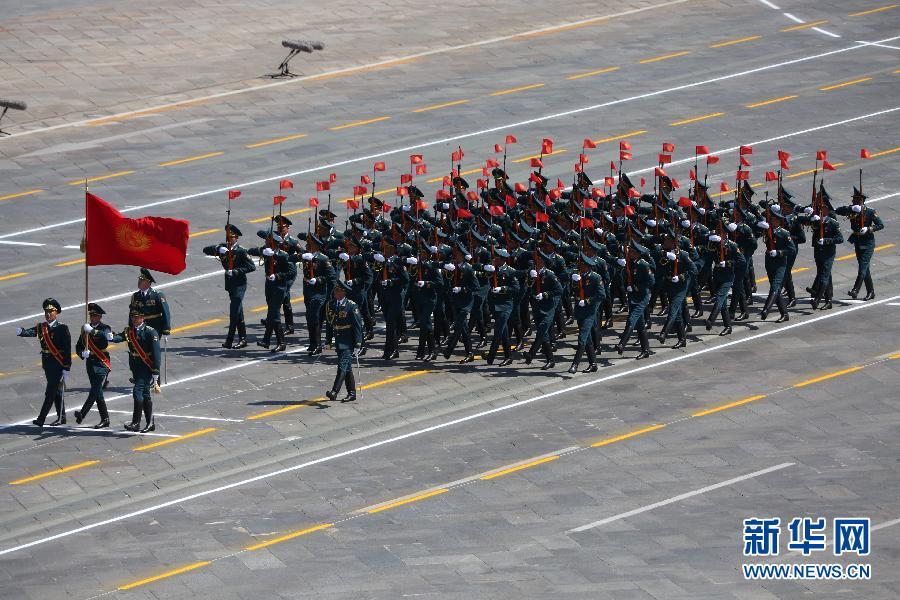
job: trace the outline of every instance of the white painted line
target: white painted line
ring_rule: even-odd
[[[26,242],[14,241],[0,241],[0,244],[11,245],[28,246],[37,247],[44,246],[47,244],[41,243]]]
[[[805,21],[796,17],[790,13],[786,12],[783,12],[784,16],[797,23],[801,24],[805,23]]]
[[[900,524],[900,518],[896,519],[890,520],[871,527],[871,531],[876,531],[882,529],[894,526],[895,525]]]
[[[233,189],[244,188],[290,177],[294,177],[397,154],[405,154],[413,150],[455,142],[464,139],[569,116],[630,102],[649,98],[754,74],[822,58],[867,47],[867,44],[860,43],[853,46],[763,66],[743,71],[632,96],[574,109],[501,125],[478,131],[459,134],[441,139],[414,144],[409,146],[382,151],[373,154],[343,160],[328,164],[255,180],[227,185],[219,188],[131,207],[120,210],[125,213],[221,193]],[[75,224],[83,223],[84,219],[80,218],[0,235],[0,240]],[[843,121],[832,125],[840,124],[891,112],[900,108],[898,107]],[[900,39],[899,36],[876,41],[879,43]],[[771,139],[778,140],[791,136],[789,134]],[[805,131],[813,131],[831,126],[827,125]]]
[[[64,248],[67,249],[80,249],[80,245],[66,245],[62,247]]]
[[[760,0],[760,2],[772,9],[776,10],[780,10],[780,8],[773,3],[768,0]]]
[[[841,36],[835,33],[822,29],[818,27],[813,27],[812,30],[829,36],[835,38],[840,38]]]
[[[751,479],[795,465],[797,463],[784,463],[763,469],[685,493],[606,518],[571,529],[567,533],[582,532],[643,513],[699,495]]]
[[[188,495],[72,529],[0,550],[0,556],[12,553],[91,530],[201,498],[321,464],[427,434],[457,425],[565,394],[570,392],[697,357],[733,346],[754,341],[833,318],[842,317],[849,313],[900,299],[900,294],[888,298],[853,307],[782,326],[746,337],[714,345],[667,359],[633,368],[558,390],[483,411],[340,452]]]
[[[600,16],[591,17],[577,21],[564,23],[504,36],[397,57],[353,67],[349,67],[301,77],[193,98],[177,102],[162,104],[141,109],[51,126],[12,134],[0,139],[7,139],[70,127],[81,126],[100,120],[111,120],[132,115],[165,109],[187,103],[197,103],[262,90],[348,73],[441,54],[499,43],[520,37],[525,37],[578,26],[605,19],[620,18],[656,9],[681,4],[689,0],[673,0],[658,4]]]
[[[900,303],[889,303],[886,305],[891,306],[900,306]]]
[[[1,429],[17,426],[27,426],[30,428],[37,429],[43,432],[50,433],[56,431],[63,431],[67,433],[82,434],[128,436],[146,436],[165,437],[169,438],[180,437],[179,435],[148,432],[144,433],[130,431],[123,429],[113,429],[109,428],[95,429],[91,426],[52,426],[45,425],[42,429],[32,424],[32,420],[12,424],[0,426]]]
[[[168,414],[166,413],[155,412],[154,415],[156,417],[177,418],[193,420],[201,420],[210,421],[229,422],[240,423],[245,421],[242,419],[236,419],[222,418],[187,415]],[[126,414],[132,414],[132,411],[120,410],[108,410],[109,413]],[[173,384],[165,384],[169,386]]]

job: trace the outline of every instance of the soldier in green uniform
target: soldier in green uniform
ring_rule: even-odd
[[[505,263],[510,253],[505,248],[497,248],[491,243],[491,250],[492,262],[483,265],[477,264],[473,267],[478,271],[481,270],[489,275],[490,286],[488,298],[489,306],[494,316],[494,322],[493,335],[488,354],[486,358],[487,364],[492,365],[499,347],[502,343],[504,354],[504,359],[499,366],[506,366],[512,363],[508,326],[513,308],[513,299],[517,293],[518,283],[515,269]]]
[[[385,360],[393,360],[399,357],[399,347],[406,295],[409,283],[409,276],[404,259],[401,255],[394,255],[387,257],[380,253],[376,253],[373,257],[377,264],[381,265],[376,281],[380,289],[380,300],[382,313],[385,319],[386,335],[384,350],[381,358]],[[392,243],[384,239],[384,251],[387,252]]]
[[[81,409],[74,412],[76,423],[81,424],[95,402],[100,416],[100,422],[93,428],[98,429],[110,426],[109,416],[103,394],[103,384],[111,369],[110,355],[106,350],[109,342],[107,334],[111,332],[111,327],[101,321],[105,312],[97,303],[88,303],[89,323],[84,324],[83,331],[76,344],[76,353],[84,360],[90,385],[89,395]]]
[[[640,360],[651,356],[646,328],[646,309],[649,304],[650,294],[655,281],[652,266],[648,260],[649,252],[646,248],[632,240],[623,246],[623,256],[617,259],[617,263],[623,272],[624,282],[629,304],[629,312],[625,327],[619,342],[616,347],[618,354],[622,355],[633,331],[637,331],[641,346],[641,351],[636,358]]]
[[[139,310],[144,316],[146,324],[156,330],[160,336],[169,336],[171,328],[171,320],[169,307],[164,293],[151,287],[156,282],[149,270],[141,267],[138,278],[138,290],[132,294],[129,306],[129,313],[134,309]]]
[[[853,287],[848,294],[851,298],[857,299],[861,284],[865,284],[867,293],[863,300],[870,300],[875,298],[874,284],[871,276],[870,265],[875,247],[875,239],[874,232],[881,230],[885,226],[875,210],[865,206],[866,195],[854,187],[851,206],[839,207],[835,210],[836,214],[847,217],[850,221],[852,232],[847,241],[853,243],[858,265],[858,273]]]
[[[146,324],[143,312],[135,307],[130,312],[131,325],[118,334],[107,333],[107,339],[116,343],[127,341],[129,353],[129,366],[132,372],[134,409],[131,422],[125,423],[124,428],[130,431],[151,432],[155,430],[151,392],[159,393],[160,347],[158,331]],[[144,428],[140,428],[142,412],[145,418],[146,424]]]
[[[333,300],[327,303],[325,310],[326,330],[326,339],[330,348],[333,339],[338,361],[338,367],[336,376],[331,390],[326,392],[326,396],[331,400],[335,400],[342,385],[346,384],[347,395],[342,401],[351,402],[356,399],[356,387],[352,364],[355,349],[361,347],[363,339],[363,328],[361,314],[357,304],[345,296],[349,288],[344,281],[336,281],[333,288]]]
[[[363,252],[363,246],[369,247],[368,240],[357,240],[348,232],[343,238],[341,250],[337,255],[339,268],[343,273],[345,283],[348,289],[347,297],[355,303],[359,309],[362,317],[365,332],[364,341],[372,338],[369,334],[370,320],[368,316],[368,295],[373,279],[373,272],[369,265],[372,252]],[[366,345],[364,342],[360,352],[361,356],[366,354]]]
[[[535,326],[535,336],[534,341],[524,360],[525,364],[531,364],[536,353],[539,348],[543,351],[545,358],[545,364],[540,368],[547,370],[555,366],[551,342],[551,328],[554,323],[557,311],[562,294],[562,287],[556,274],[547,265],[554,261],[554,256],[546,253],[541,250],[536,250],[533,256],[534,267],[529,273],[530,291],[532,295],[532,310]]]
[[[242,232],[235,226],[229,223],[226,227],[226,244],[217,244],[208,246],[203,249],[204,254],[218,258],[223,266],[225,281],[225,289],[229,296],[229,325],[226,339],[222,346],[226,348],[240,349],[247,346],[246,337],[246,329],[243,310],[243,300],[247,286],[247,274],[254,271],[256,266],[249,256],[248,250],[240,246],[238,242]],[[238,342],[234,344],[234,338],[236,331],[238,335]]]
[[[576,351],[569,373],[576,373],[583,353],[587,351],[588,365],[583,373],[597,372],[596,351],[593,338],[593,332],[598,324],[598,314],[605,301],[606,293],[603,280],[600,274],[593,270],[597,264],[597,260],[582,253],[579,257],[576,271],[571,274],[572,290],[575,302],[573,309],[574,315],[578,325],[578,337]]]
[[[45,317],[45,321],[31,328],[15,328],[18,337],[38,337],[41,349],[41,362],[46,380],[44,400],[38,416],[32,423],[39,427],[43,427],[51,407],[55,406],[58,418],[49,425],[54,426],[66,424],[65,408],[63,394],[71,366],[71,339],[68,327],[58,322],[57,318],[62,309],[60,303],[52,298],[47,298],[42,305]]]
[[[447,284],[450,288],[450,303],[452,307],[454,316],[453,331],[448,340],[444,350],[444,357],[449,359],[455,349],[457,343],[461,338],[465,351],[465,357],[460,364],[472,362],[474,357],[469,329],[469,322],[475,298],[480,285],[472,266],[466,262],[464,258],[468,253],[468,249],[458,242],[452,248],[452,262],[445,263],[443,267],[447,274]]]
[[[831,273],[836,253],[836,246],[844,242],[844,238],[837,220],[833,217],[834,209],[831,204],[829,195],[822,184],[816,199],[812,206],[806,208],[801,216],[802,221],[810,227],[811,231],[813,253],[816,266],[816,274],[812,287],[806,289],[812,296],[811,305],[814,310],[819,309],[820,303],[823,310],[832,308],[833,286]]]
[[[439,260],[430,260],[430,255],[439,256],[439,250],[437,246],[429,246],[422,242],[419,246],[419,256],[407,258],[407,263],[414,267],[415,278],[413,282],[412,292],[416,307],[419,326],[419,337],[416,358],[428,362],[434,360],[436,356],[434,323],[433,316],[437,303],[437,299],[443,288],[443,277],[441,273],[441,264]]]
[[[788,262],[790,257],[796,254],[797,249],[789,232],[781,226],[784,220],[779,210],[770,206],[765,211],[766,218],[759,222],[758,226],[764,230],[766,248],[765,265],[770,287],[767,299],[760,314],[762,320],[766,319],[774,303],[779,308],[780,316],[776,322],[784,322],[790,320],[781,293]]]
[[[706,331],[711,330],[716,318],[721,310],[724,328],[719,335],[724,336],[732,333],[730,310],[725,304],[736,279],[736,273],[744,270],[746,263],[746,259],[737,244],[722,235],[726,232],[724,225],[721,221],[718,231],[709,235],[707,250],[713,261],[712,280],[714,291],[713,307],[705,323]]]
[[[686,346],[686,333],[687,311],[686,298],[690,283],[697,276],[697,267],[695,262],[687,251],[678,247],[678,241],[675,233],[670,231],[665,234],[661,247],[662,253],[656,262],[658,269],[656,276],[663,281],[665,289],[669,298],[669,310],[667,319],[659,336],[659,341],[663,344],[672,328],[676,328],[679,340],[672,348],[677,349]]]
[[[286,349],[285,337],[281,320],[281,313],[284,296],[287,292],[287,281],[296,277],[296,267],[291,261],[288,253],[280,249],[281,237],[273,233],[269,237],[264,247],[248,249],[248,255],[261,257],[265,267],[265,296],[267,307],[264,335],[262,341],[257,341],[257,345],[269,349],[272,333],[276,335],[276,346],[271,352],[280,352]]]
[[[306,317],[310,341],[307,351],[310,356],[321,354],[322,350],[322,319],[324,315],[324,310],[335,279],[335,271],[328,257],[321,251],[324,245],[323,241],[313,233],[306,236],[306,251],[300,257],[302,261],[304,298]]]

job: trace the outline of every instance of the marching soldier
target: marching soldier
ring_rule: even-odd
[[[624,256],[617,259],[617,263],[621,268],[624,275],[625,290],[627,294],[629,312],[624,331],[616,348],[618,354],[622,355],[633,331],[637,331],[641,346],[641,351],[636,358],[640,360],[651,356],[646,328],[646,309],[649,304],[650,294],[655,281],[651,264],[643,257],[648,254],[647,249],[633,241],[624,246]]]
[[[283,352],[286,348],[285,338],[281,318],[281,313],[284,297],[287,292],[287,282],[296,276],[296,267],[290,260],[288,253],[280,249],[283,240],[278,235],[273,233],[269,237],[264,247],[248,249],[248,254],[261,257],[265,266],[265,296],[267,307],[267,312],[263,339],[257,342],[258,347],[269,348],[273,331],[276,338],[276,347],[270,351],[275,352]]]
[[[433,316],[437,303],[438,296],[442,293],[443,285],[443,278],[441,272],[441,265],[439,260],[429,260],[429,253],[439,258],[439,248],[435,246],[428,246],[421,244],[419,250],[419,257],[409,257],[406,262],[415,268],[416,278],[412,289],[416,306],[419,326],[419,338],[416,359],[428,362],[433,361],[436,357],[434,322]]]
[[[766,319],[774,303],[778,308],[780,315],[776,322],[781,323],[789,320],[789,318],[782,295],[782,290],[785,274],[790,257],[796,254],[797,249],[789,232],[781,226],[784,220],[780,211],[770,205],[766,210],[767,218],[759,222],[758,226],[765,230],[766,248],[765,266],[770,286],[768,296],[760,315],[761,320]]]
[[[813,297],[811,301],[812,309],[817,310],[820,305],[823,310],[832,309],[833,288],[831,272],[836,253],[836,246],[845,242],[837,220],[833,216],[834,210],[830,202],[830,197],[821,184],[814,206],[807,207],[802,218],[811,227],[813,253],[816,266],[816,274],[813,285],[807,289]]]
[[[839,207],[835,210],[836,214],[847,217],[850,221],[852,232],[848,241],[854,244],[854,248],[858,264],[858,273],[852,289],[847,295],[856,300],[861,286],[864,282],[867,293],[863,300],[870,300],[875,298],[875,292],[870,270],[870,263],[875,247],[875,241],[874,232],[883,229],[883,223],[875,210],[865,206],[866,195],[854,187],[851,206]]]
[[[100,421],[93,429],[99,429],[109,427],[110,423],[109,416],[103,394],[103,384],[111,369],[110,356],[106,349],[109,343],[108,336],[111,332],[111,327],[101,321],[105,312],[97,303],[88,303],[89,323],[84,324],[83,331],[76,344],[76,352],[84,361],[90,385],[89,394],[82,408],[74,412],[76,423],[81,424],[95,402],[100,416]]]
[[[553,256],[545,253],[541,250],[536,250],[534,254],[534,268],[529,272],[532,296],[532,311],[534,316],[535,330],[535,336],[534,341],[524,360],[524,364],[531,364],[539,347],[543,351],[545,358],[545,363],[540,369],[545,370],[552,369],[555,365],[552,351],[550,330],[554,323],[562,292],[562,287],[555,273],[546,265],[553,261]]]
[[[242,233],[236,226],[229,223],[226,227],[226,244],[209,245],[203,249],[204,254],[218,258],[223,266],[225,281],[225,289],[229,295],[229,328],[223,348],[241,349],[247,346],[246,337],[246,328],[243,311],[243,299],[247,286],[247,274],[254,271],[257,267],[250,258],[247,250],[239,245],[238,241]],[[238,335],[237,344],[233,343],[236,330]]]
[[[372,321],[368,313],[368,295],[374,276],[367,257],[372,253],[363,253],[363,242],[357,240],[349,233],[344,236],[343,249],[338,255],[340,267],[344,275],[344,281],[348,289],[347,297],[355,303],[359,309],[362,316],[364,331],[364,342],[373,337],[370,333],[370,325]],[[365,342],[360,350],[360,357],[366,353],[366,345]]]
[[[406,295],[409,283],[409,275],[403,258],[396,254],[387,258],[380,253],[375,253],[374,260],[382,266],[377,278],[380,289],[380,297],[381,309],[385,320],[386,332],[384,351],[381,359],[386,360],[393,360],[399,358],[399,347]],[[384,241],[385,248],[391,242]]]
[[[508,324],[513,310],[513,299],[517,292],[518,282],[515,269],[506,264],[506,260],[509,256],[509,252],[503,248],[494,248],[492,243],[491,248],[492,262],[484,265],[475,265],[476,271],[481,270],[488,273],[491,287],[489,291],[488,302],[494,316],[493,336],[487,358],[487,364],[492,365],[499,347],[502,343],[504,354],[504,359],[499,366],[507,366],[512,363],[512,359],[509,338]]]
[[[725,229],[721,221],[718,233],[712,233],[708,239],[709,243],[708,252],[713,258],[712,282],[715,287],[714,292],[714,303],[709,316],[705,321],[705,326],[707,331],[711,330],[720,310],[721,312],[724,328],[719,335],[724,336],[732,333],[730,310],[725,304],[734,284],[737,272],[743,271],[746,264],[744,256],[737,244],[723,236]]]
[[[129,306],[129,313],[135,309],[139,310],[144,317],[146,324],[156,330],[159,335],[167,337],[170,333],[171,325],[170,310],[164,293],[151,287],[156,282],[149,270],[141,267],[138,278],[138,290],[132,294]]]
[[[47,298],[42,305],[44,311],[45,321],[27,329],[15,328],[18,337],[37,337],[41,347],[42,366],[46,380],[44,400],[38,416],[32,424],[43,428],[49,409],[55,405],[57,418],[50,426],[64,425],[66,421],[65,408],[63,394],[71,366],[71,339],[68,327],[58,322],[57,318],[61,310],[61,305],[54,298]]]
[[[687,251],[677,247],[676,233],[668,232],[663,239],[662,254],[657,262],[658,268],[657,276],[663,280],[669,299],[669,310],[667,320],[659,336],[660,343],[664,343],[670,331],[675,327],[678,335],[678,341],[672,349],[686,347],[686,333],[687,311],[686,298],[690,283],[697,275],[697,268],[695,262]]]
[[[462,339],[466,357],[459,363],[464,364],[474,361],[474,357],[469,329],[469,322],[474,302],[480,283],[476,277],[473,267],[463,259],[469,250],[458,242],[452,249],[453,262],[446,263],[443,268],[448,274],[448,286],[450,286],[450,304],[453,310],[454,318],[453,331],[446,344],[443,357],[449,359],[455,349],[457,342]]]
[[[330,348],[333,338],[338,360],[337,374],[331,390],[326,392],[326,396],[331,400],[335,400],[342,385],[346,384],[347,396],[341,401],[350,402],[356,400],[356,387],[352,364],[353,358],[357,356],[355,349],[362,346],[363,338],[363,330],[361,314],[355,302],[346,298],[346,294],[349,289],[344,281],[336,281],[333,290],[333,300],[326,305],[325,312],[327,342]]]
[[[588,352],[588,366],[583,372],[588,373],[597,371],[596,356],[596,349],[594,344],[593,333],[598,326],[598,313],[605,300],[606,294],[603,280],[600,274],[593,270],[597,264],[597,260],[580,253],[578,261],[578,270],[571,274],[575,303],[573,310],[578,326],[578,338],[575,356],[568,372],[572,374],[576,373],[584,351]]]
[[[288,254],[288,258],[292,265],[297,262],[296,257],[299,251],[300,244],[298,240],[289,233],[292,222],[289,218],[282,215],[275,215],[275,221],[276,231],[281,240],[279,248]],[[291,301],[291,289],[297,277],[297,271],[293,269],[292,274],[284,281],[285,293],[282,303],[282,308],[284,316],[284,335],[290,335],[294,333],[294,326],[293,311]],[[267,239],[268,233],[264,230],[260,230],[256,234],[263,239]],[[265,319],[261,324],[266,325]]]
[[[322,350],[322,319],[324,315],[324,308],[332,288],[335,277],[334,269],[329,259],[321,250],[324,246],[323,241],[314,234],[310,233],[306,238],[306,251],[301,255],[303,274],[304,300],[307,324],[310,338],[310,344],[306,352],[311,356],[321,354]]]
[[[131,325],[118,334],[107,333],[107,339],[116,343],[127,341],[129,353],[129,366],[132,372],[134,409],[131,422],[125,423],[124,428],[129,431],[144,433],[155,431],[151,391],[159,394],[160,352],[159,334],[154,328],[146,324],[143,312],[137,308],[132,308],[130,312]],[[140,427],[142,412],[145,418],[146,424],[144,428]]]

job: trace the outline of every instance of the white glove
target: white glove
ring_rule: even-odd
[[[581,281],[581,275],[577,273],[573,273],[571,277],[572,281],[577,282]]]
[[[859,205],[855,204],[851,206],[851,210],[856,213],[860,213],[862,210],[862,209],[861,205]]]
[[[445,265],[444,263],[444,269],[451,272],[455,271],[456,267],[454,264],[450,263],[446,263]]]
[[[532,269],[529,272],[529,276],[532,278],[536,278],[538,274],[536,270]]]
[[[312,260],[313,256],[313,254],[309,252],[306,252],[301,255],[302,260],[307,261]]]
[[[708,237],[709,241],[717,243],[721,241],[721,237],[717,234],[713,234]]]
[[[472,259],[472,255],[470,254],[466,254],[465,253],[464,258],[467,261],[471,261]]]
[[[275,281],[275,275],[273,274],[271,274],[267,276],[267,279],[270,281]]]
[[[226,270],[226,274],[229,276],[233,276],[233,270],[229,269],[230,270]]]
[[[338,258],[342,261],[347,261],[351,258],[350,257],[346,252],[341,252],[338,256]]]
[[[811,221],[816,222],[820,221],[821,219],[822,218],[818,215],[812,215],[811,220]]]
[[[450,204],[445,202],[446,203],[442,203],[442,208],[445,210],[449,210]]]
[[[438,250],[437,246],[433,246],[433,245],[428,247],[430,252],[432,253],[436,253]]]
[[[388,284],[388,280],[382,280],[381,284],[383,287],[387,287]]]
[[[86,350],[81,352],[81,358],[83,359],[87,359],[90,355],[91,354],[89,350]]]
[[[347,280],[345,281],[345,285],[352,288],[353,286],[353,280],[351,279],[352,280]]]
[[[385,262],[385,258],[382,254],[378,253],[374,253],[373,257],[376,262],[381,263]]]
[[[493,265],[489,264],[484,266],[484,271],[492,273],[495,271],[495,267]]]
[[[719,263],[719,267],[721,268],[725,268],[726,264],[726,261],[720,261]]]
[[[600,227],[595,227],[594,230],[597,235],[602,235],[603,231]]]
[[[501,287],[495,287],[491,290],[495,293],[500,293],[501,289]]]
[[[419,260],[415,257],[409,257],[406,259],[406,263],[410,265],[417,265]]]
[[[86,333],[91,333],[91,332],[93,329],[92,325],[89,323],[85,323],[83,326],[83,331]]]
[[[308,280],[310,284],[314,285],[317,283],[318,279],[319,278],[313,277]]]
[[[451,291],[452,291],[452,293],[456,294],[461,292],[461,287],[453,287]]]
[[[679,281],[680,276],[676,275],[672,277],[671,280],[674,283],[678,283]]]
[[[820,238],[818,241],[818,245],[824,245],[825,242],[824,238]]]
[[[409,205],[404,205],[403,204],[402,209],[404,212],[408,212],[411,210],[411,206]]]
[[[579,300],[578,305],[578,306],[582,307],[586,306],[586,301],[582,299],[583,300]]]
[[[544,294],[542,293],[538,293],[534,295],[534,299],[538,300],[542,300],[544,298]]]
[[[869,230],[869,228],[867,227],[863,227],[859,229],[859,234],[866,234]]]
[[[626,259],[624,258],[618,258],[616,262],[617,262],[618,265],[623,267],[626,266]]]
[[[729,209],[733,209],[734,207],[734,203],[733,201],[729,201],[727,204],[727,205]]]
[[[632,292],[633,291],[633,287],[629,285],[629,286],[626,287],[626,289],[628,292]]]
[[[707,210],[702,207],[696,207],[696,211],[701,215],[705,215],[706,211]]]
[[[228,250],[227,247],[223,246],[220,246],[218,250],[218,253],[223,256],[227,254]]]
[[[812,214],[813,212],[813,208],[810,206],[804,208],[804,213],[808,215]]]
[[[650,228],[656,227],[657,223],[655,220],[651,219],[647,219],[646,222],[647,226],[652,227]]]
[[[770,206],[770,208],[773,210],[780,211],[781,209],[780,205],[779,204],[775,204]]]
[[[422,288],[424,287],[426,282],[423,280],[418,280],[416,283],[417,287]]]
[[[737,228],[737,224],[732,222],[727,224],[726,229],[730,232],[735,232]]]
[[[687,228],[688,226],[689,228],[691,223],[689,219],[684,219],[680,221],[681,226]]]
[[[111,332],[107,332],[106,336],[108,341],[113,341],[114,337],[114,334]]]
[[[769,251],[769,256],[772,257],[776,257],[777,255],[777,250],[773,250],[775,249]]]
[[[62,375],[62,380],[64,384],[67,380],[69,375],[69,371],[63,370]]]
[[[765,230],[769,229],[770,226],[769,226],[768,222],[767,222],[763,220],[763,221],[758,222],[757,225],[758,227]]]
[[[17,337],[18,336],[22,334],[23,328],[19,327],[16,327],[15,329]]]
[[[668,259],[673,261],[676,260],[676,255],[674,252],[668,251],[670,252],[666,252],[666,256]]]
[[[275,252],[272,248],[267,247],[263,249],[262,253],[264,256],[269,257],[273,256]]]

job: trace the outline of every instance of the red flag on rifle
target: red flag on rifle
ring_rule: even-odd
[[[658,162],[661,164],[667,164],[671,163],[672,158],[671,155],[667,154],[659,154],[658,157]]]
[[[402,174],[401,173],[400,182],[402,184],[412,183],[413,179],[413,175],[406,173]]]
[[[500,164],[496,159],[490,158],[486,160],[486,166],[489,168],[495,168],[499,167]]]
[[[596,209],[598,205],[596,201],[592,199],[586,199],[583,201],[583,205],[585,209]]]
[[[365,186],[354,186],[353,191],[354,195],[362,196],[366,194],[367,192],[367,187]]]
[[[548,138],[543,138],[542,143],[541,150],[542,154],[553,154],[553,143],[552,139]]]
[[[826,160],[823,160],[823,169],[826,170],[836,170],[836,166],[835,168],[831,163]]]
[[[709,165],[713,164],[717,164],[720,160],[718,156],[710,155],[706,158],[707,165],[708,164]]]
[[[435,196],[436,200],[449,200],[451,196],[449,192],[448,191],[443,189],[439,189],[438,191],[437,189]]]
[[[593,220],[588,217],[581,217],[580,222],[580,229],[589,229],[593,228],[594,224]]]
[[[748,180],[749,176],[749,172],[748,171],[738,170],[736,173],[736,180],[740,181],[747,180]]]
[[[372,183],[371,178],[367,175],[362,175],[360,178],[360,183],[363,185],[368,185]]]
[[[672,184],[673,189],[678,189],[681,187],[680,186],[677,181],[673,176],[670,180]]]
[[[749,160],[747,160],[744,156],[740,156],[740,165],[748,167],[751,166]]]
[[[331,183],[335,183],[337,178],[336,173],[331,173],[329,176],[329,182]]]
[[[503,147],[499,144],[495,144],[494,147],[494,152],[497,153],[503,152]]]
[[[239,190],[230,190],[228,193],[228,198],[229,200],[233,200],[237,198],[241,195],[241,191]]]
[[[527,189],[525,185],[524,184],[519,182],[520,183],[515,183],[514,189],[516,193],[525,193]]]
[[[860,152],[860,158],[863,159],[871,159],[871,154],[868,150],[863,148]]]
[[[604,180],[604,185],[610,187],[616,186],[615,185],[615,179],[612,177],[605,177]]]
[[[741,156],[746,155],[752,155],[753,151],[751,146],[740,146],[739,153]]]
[[[699,146],[695,146],[695,154],[709,154],[710,150],[708,146],[698,145]]]
[[[665,171],[660,167],[655,167],[654,175],[657,177],[667,176],[666,175]]]
[[[610,170],[614,172],[615,171],[617,170],[616,166],[613,160],[610,163]]]
[[[286,197],[281,195],[273,197],[273,204],[275,205],[279,205],[283,203],[286,199]]]
[[[501,216],[505,213],[504,209],[502,205],[491,205],[489,211],[490,209],[490,214],[493,216]]]
[[[488,181],[485,179],[477,179],[476,186],[477,188],[482,189],[487,188],[488,186]]]
[[[662,147],[662,151],[666,153],[669,153],[674,152],[675,146],[673,143],[667,142],[663,142]]]
[[[816,160],[818,161],[822,161],[827,160],[827,151],[823,150],[818,150],[816,153]]]
[[[347,205],[348,209],[353,210],[358,210],[360,205],[359,201],[354,199],[352,199],[347,201]]]
[[[460,218],[469,218],[473,216],[472,212],[464,208],[461,208],[457,209],[457,217]]]
[[[402,196],[406,196],[408,193],[408,189],[405,187],[401,186],[396,188],[396,195],[402,197]]]
[[[415,166],[415,174],[418,175],[423,175],[427,173],[427,166],[424,164],[419,164]]]
[[[376,162],[373,167],[373,170],[377,172],[382,172],[386,170],[386,166],[384,162]]]
[[[726,182],[721,182],[720,185],[720,191],[723,192],[728,192],[730,188]]]
[[[309,200],[309,207],[313,208],[317,208],[319,205],[319,201],[317,197],[310,197]]]
[[[574,166],[574,172],[577,173],[582,173],[583,171],[583,167],[581,163],[575,163]]]
[[[631,152],[621,151],[620,152],[620,159],[621,161],[630,160],[632,159],[632,155]]]
[[[593,149],[597,148],[597,144],[592,140],[589,138],[585,138],[583,142],[583,148],[589,149]]]
[[[530,161],[530,166],[533,168],[543,168],[544,166],[541,159],[537,158],[532,158]]]
[[[536,222],[540,223],[543,222],[549,222],[549,216],[547,213],[543,212],[536,212],[535,214],[535,218]]]
[[[423,161],[423,155],[411,155],[410,158],[410,163],[413,164],[421,164]]]
[[[535,173],[531,173],[529,177],[530,181],[536,184],[542,185],[543,181],[539,175]]]
[[[693,168],[692,167],[689,171],[689,176],[691,181],[695,181],[696,180],[696,176]]]
[[[326,191],[330,190],[330,183],[327,181],[319,181],[317,182],[316,183],[316,191]]]
[[[595,198],[605,198],[605,194],[603,190],[600,188],[595,188],[597,187],[593,188],[592,189],[592,196]]]
[[[478,195],[475,191],[471,190],[467,192],[466,197],[468,201],[473,202],[477,202],[477,201],[479,197]]]
[[[510,208],[512,208],[516,207],[517,203],[516,199],[511,195],[507,194],[505,198],[506,205]]]
[[[451,155],[451,160],[454,162],[460,162],[464,155],[463,150],[460,149],[453,151]]]
[[[505,140],[505,144],[508,144],[517,143],[517,138],[513,135],[506,135]]]
[[[632,147],[629,141],[620,141],[619,145],[620,149],[620,151],[632,150]]]
[[[640,180],[640,187],[643,187],[646,183],[646,181],[644,177],[641,177]]]
[[[583,153],[579,155],[579,162],[582,164],[587,164],[589,163],[589,159],[587,155]]]
[[[778,178],[776,173],[773,171],[768,171],[766,172],[765,173],[765,181],[777,181]]]
[[[292,189],[294,186],[292,181],[288,179],[284,179],[280,181],[279,186],[281,190],[288,189]]]
[[[778,152],[777,152],[779,160],[786,161],[790,160],[790,153],[787,152],[782,150],[778,150]]]
[[[789,170],[788,160],[782,160],[780,161],[781,169],[784,170]]]
[[[688,207],[692,205],[690,198],[682,196],[681,198],[680,196],[678,203],[679,207],[685,208]]]

